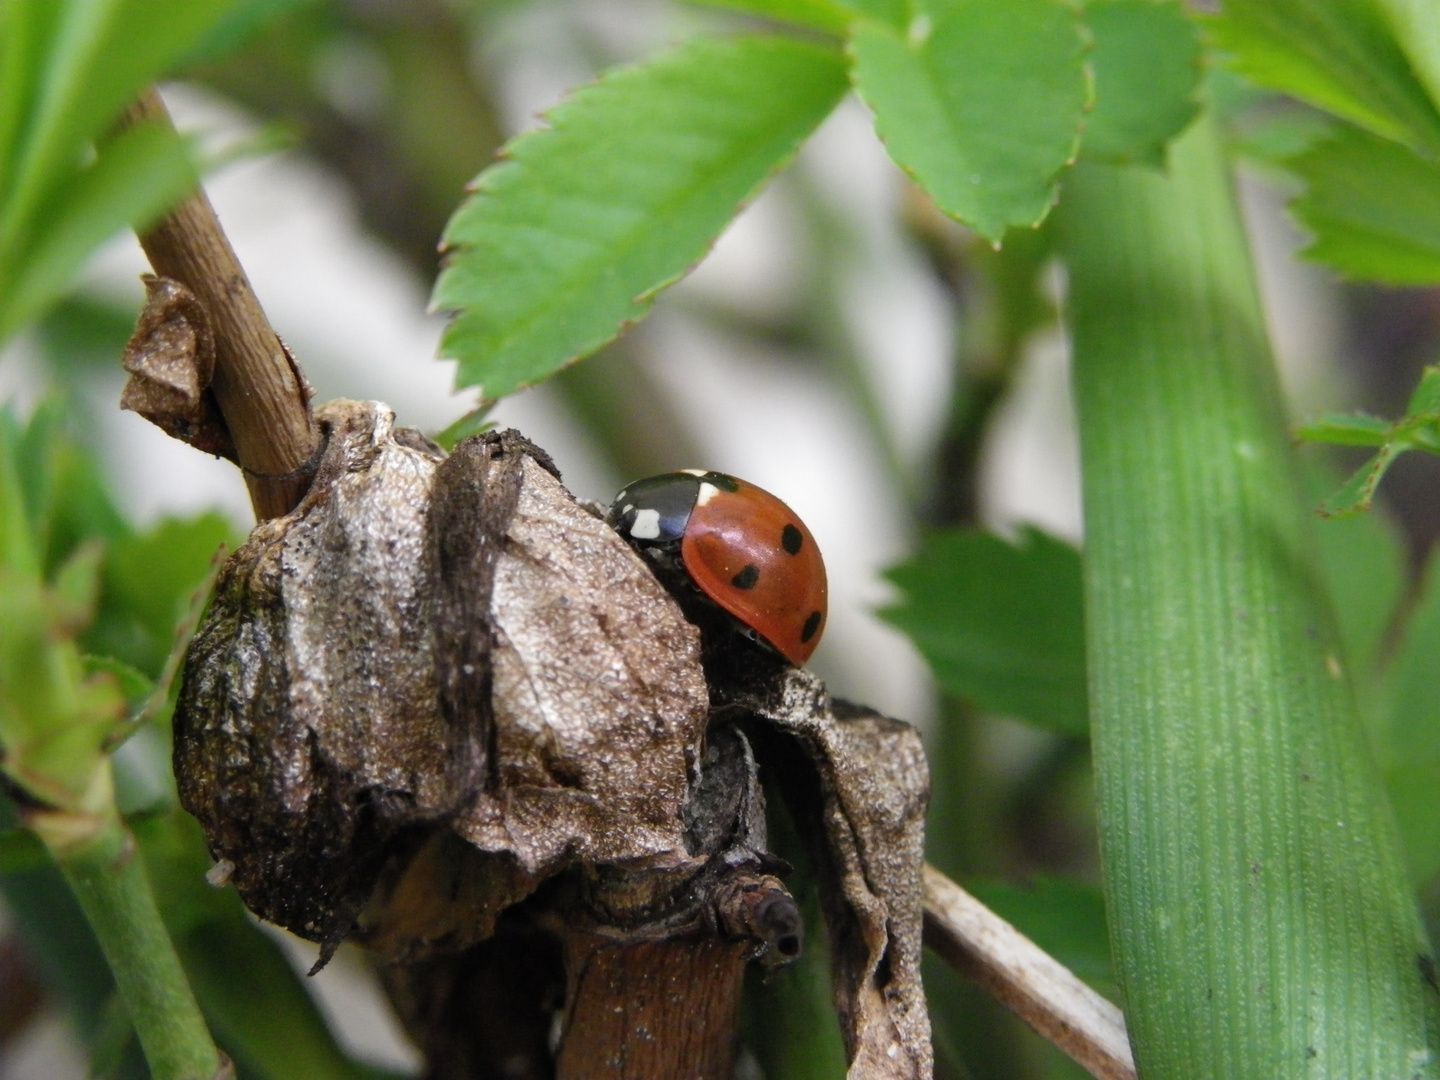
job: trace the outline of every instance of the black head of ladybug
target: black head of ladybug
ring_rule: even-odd
[[[724,473],[690,470],[649,477],[630,484],[616,496],[606,520],[638,550],[650,556],[668,586],[702,594],[796,666],[804,665],[818,644],[826,620],[827,582],[823,560],[810,532],[789,507],[769,492]]]

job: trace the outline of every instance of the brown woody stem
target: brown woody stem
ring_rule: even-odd
[[[924,941],[952,967],[971,978],[1099,1080],[1137,1080],[1122,1012],[948,877],[927,865],[924,872]]]
[[[216,346],[215,372],[210,386],[233,439],[257,518],[262,520],[284,514],[295,506],[308,488],[320,437],[309,408],[310,389],[268,322],[204,192],[199,190],[139,239],[155,272],[186,285],[205,308],[213,327]],[[168,112],[153,89],[128,109],[122,124],[169,123]]]
[[[746,955],[751,943],[697,937],[623,942],[574,931],[569,935],[567,965],[569,976],[566,1027],[557,1062],[557,1080],[650,1080],[682,1076],[690,1080],[730,1080],[734,1055],[735,1021]]]

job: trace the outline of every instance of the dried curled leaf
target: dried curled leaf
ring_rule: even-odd
[[[134,332],[123,353],[122,365],[131,376],[122,393],[120,407],[140,414],[170,435],[203,451],[238,462],[232,438],[209,387],[215,366],[215,342],[210,320],[198,298],[180,282],[152,275],[143,275],[148,295]]]
[[[850,1063],[849,1080],[929,1080],[933,1067],[928,1014],[920,976],[922,917],[923,825],[929,790],[928,769],[918,733],[911,725],[830,697],[820,681],[806,671],[790,670],[776,680],[734,688],[725,698],[796,741],[802,753],[774,755],[794,815],[812,834],[812,846],[819,848],[822,898],[833,953],[835,1002]]]

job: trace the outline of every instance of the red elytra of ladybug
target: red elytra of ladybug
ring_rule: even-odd
[[[628,485],[617,496],[606,519],[636,546],[678,547],[682,567],[702,593],[749,628],[793,664],[800,667],[810,658],[821,638],[827,611],[827,577],[819,548],[805,524],[782,500],[757,486],[722,473],[695,470],[657,475]]]

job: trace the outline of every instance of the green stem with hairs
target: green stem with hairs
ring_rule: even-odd
[[[223,1065],[158,910],[142,861],[128,832],[117,818],[95,837],[71,848],[52,844],[52,851],[87,917],[106,956],[155,1080],[215,1080]]]

